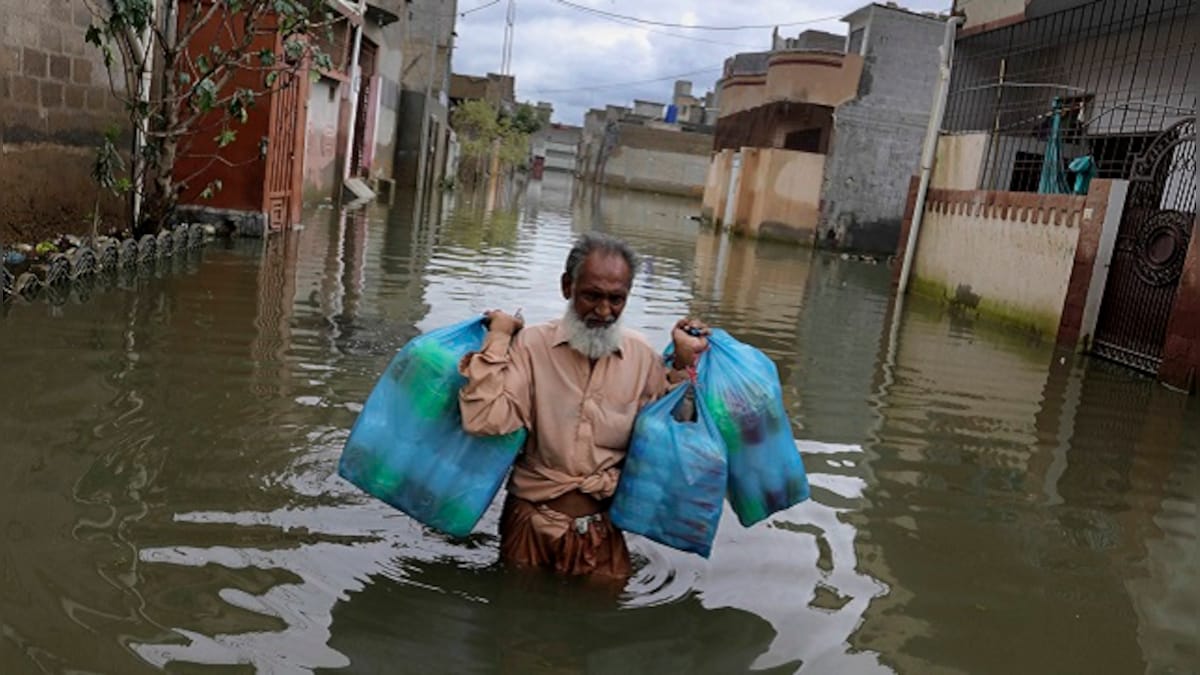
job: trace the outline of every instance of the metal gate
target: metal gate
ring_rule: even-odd
[[[308,79],[303,71],[299,74],[280,70],[279,89],[271,95],[264,197],[264,210],[267,214],[269,230],[276,231],[287,229],[299,220],[301,202],[302,162],[307,113]]]
[[[1131,183],[1118,233],[1092,349],[1096,355],[1154,375],[1161,364],[1168,323],[1186,256],[1196,211],[1195,173],[1196,169],[1195,118],[1178,122],[1158,136],[1133,164]]]

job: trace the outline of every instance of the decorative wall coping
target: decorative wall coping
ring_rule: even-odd
[[[1085,195],[1044,194],[1019,192],[937,189],[931,188],[928,192],[925,211],[945,215],[953,215],[1002,220],[1033,224],[1077,227],[1082,219],[1087,199]]]
[[[163,230],[157,235],[145,234],[139,240],[131,237],[123,240],[102,236],[92,243],[83,243],[65,252],[54,252],[42,258],[19,265],[8,265],[4,255],[0,255],[0,305],[18,298],[34,300],[45,290],[59,290],[103,274],[112,273],[124,269],[136,269],[204,246],[210,233],[202,223],[182,224],[171,230]]]

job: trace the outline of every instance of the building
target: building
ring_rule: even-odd
[[[691,96],[691,82],[680,81],[675,84],[672,106],[648,100],[635,100],[632,107],[609,105],[602,109],[591,109],[586,113],[577,149],[576,172],[585,181],[630,189],[697,197],[702,196],[712,141],[712,127],[700,122],[693,122],[694,116],[708,117],[712,96],[707,94],[703,101]],[[679,117],[679,102],[690,106],[687,118]]]
[[[1067,347],[1080,349],[1152,374],[1177,387],[1191,389],[1200,366],[1200,247],[1192,235],[1196,214],[1196,36],[1200,35],[1200,11],[1193,0],[1007,0],[992,2],[958,0],[954,11],[964,19],[955,44],[953,72],[929,190],[923,194],[914,180],[900,253],[908,253],[908,239],[913,239],[911,267],[897,266],[900,283],[1000,321],[1028,326]]]
[[[503,113],[511,113],[515,108],[515,80],[514,76],[489,73],[484,76],[477,76],[452,73],[449,88],[449,103],[451,110],[462,102],[469,100],[484,100]]]
[[[533,166],[546,171],[560,172],[574,174],[577,169],[577,157],[582,134],[582,127],[555,123],[551,123],[534,134],[531,140],[531,153],[533,157]]]
[[[317,71],[308,92],[304,142],[303,197],[305,204],[341,197],[343,179],[350,177],[364,178],[375,191],[390,195],[394,181],[396,155],[400,140],[401,97],[400,78],[404,64],[404,46],[409,14],[405,0],[376,0],[368,4],[361,23],[363,30],[357,62],[359,84],[355,93],[353,70],[353,22],[345,22],[334,27],[334,37],[321,46],[333,57],[334,69]]]
[[[319,36],[317,46],[330,57],[331,68],[305,68],[285,85],[262,95],[261,113],[252,115],[233,143],[221,149],[207,132],[194,134],[190,153],[179,158],[178,174],[193,178],[181,194],[181,211],[188,219],[225,219],[245,235],[284,230],[300,222],[302,204],[332,199],[341,200],[348,181],[355,181],[359,196],[372,197],[376,191],[391,192],[401,102],[398,85],[407,15],[404,0],[376,0],[365,4],[363,13],[344,3],[332,4],[339,14],[326,35]],[[238,20],[232,15],[205,23],[195,41],[197,50],[207,50],[210,43],[228,40],[226,25]],[[262,75],[251,68],[237,71],[231,86],[255,87]],[[285,58],[274,34],[259,37],[263,49],[277,49],[280,63]],[[205,187],[218,180],[223,188],[208,196]],[[213,162],[210,158],[219,153],[229,161]]]
[[[396,180],[398,188],[409,190],[419,188],[423,194],[430,194],[446,175],[446,165],[453,162],[454,138],[449,123],[449,93],[451,77],[451,59],[454,43],[457,8],[457,0],[404,0],[408,9],[407,29],[403,45],[403,70],[400,78],[401,106],[399,141],[396,156]]]
[[[675,81],[672,103],[674,110],[675,118],[666,121],[699,126],[714,126],[717,118],[717,111],[714,92],[708,92],[702,97],[693,96],[693,83],[686,80]]]
[[[913,13],[893,5],[870,4],[843,18],[849,29],[845,37],[809,30],[792,39],[773,38],[773,50],[737,54],[726,61],[724,75],[718,84],[719,108],[713,158],[704,195],[703,216],[742,235],[787,239],[807,244],[875,252],[892,252],[898,236],[909,175],[915,171],[932,98],[944,21],[936,16]]]

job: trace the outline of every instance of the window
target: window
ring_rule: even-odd
[[[865,27],[856,29],[850,32],[847,50],[847,54],[861,54],[865,35]]]
[[[786,135],[784,143],[784,149],[820,154],[821,129],[817,128],[811,129],[804,129],[791,132]]]

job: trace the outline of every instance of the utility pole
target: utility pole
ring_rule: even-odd
[[[500,71],[502,75],[511,75],[511,70],[512,51],[515,28],[516,9],[515,0],[508,0],[506,15],[504,38],[502,52],[502,59]]]

